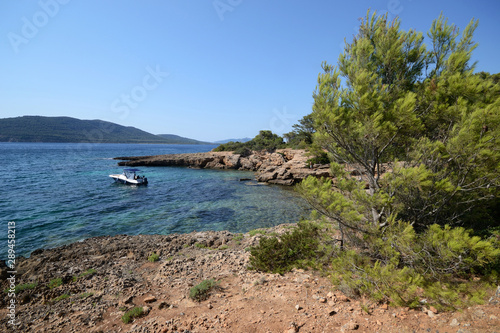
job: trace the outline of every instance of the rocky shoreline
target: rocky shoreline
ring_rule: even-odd
[[[282,276],[248,270],[249,247],[257,245],[263,234],[281,234],[295,225],[283,225],[244,234],[233,234],[226,231],[168,235],[110,236],[98,237],[53,249],[34,251],[30,258],[18,258],[16,284],[32,286],[16,294],[16,331],[23,332],[217,332],[411,332],[497,332],[500,325],[500,292],[484,305],[472,307],[459,312],[438,312],[431,308],[414,309],[396,308],[343,294],[324,276],[312,271],[295,270]],[[206,300],[199,302],[189,298],[189,289],[206,279],[218,280],[218,288],[212,292]],[[14,331],[7,316],[10,299],[5,292],[0,301],[0,331]],[[129,323],[124,323],[121,316],[134,307],[142,308],[143,314]],[[0,270],[2,291],[8,289],[7,268],[3,265]],[[153,262],[148,260],[154,252],[160,258]]]
[[[227,169],[253,171],[256,172],[256,180],[260,182],[264,182],[283,185],[292,185],[297,183],[309,176],[322,177],[330,177],[331,175],[328,164],[308,164],[307,161],[310,157],[305,150],[283,149],[279,149],[272,153],[266,152],[254,152],[248,156],[244,156],[230,152],[217,152],[197,153],[173,154],[150,156],[128,157],[116,157],[115,160],[123,160],[117,164],[123,166],[172,166],[208,169]]]
[[[333,286],[329,278],[316,271],[294,270],[283,275],[271,274],[248,270],[251,247],[257,245],[262,237],[281,234],[294,228],[296,224],[286,224],[271,228],[255,230],[244,234],[234,234],[227,231],[192,232],[187,234],[129,236],[125,235],[96,237],[57,248],[34,251],[29,258],[16,257],[15,284],[21,287],[13,298],[9,293],[11,272],[0,260],[0,287],[5,292],[0,299],[0,331],[37,332],[122,332],[137,333],[182,332],[186,333],[205,332],[368,332],[458,332],[463,333],[500,332],[500,288],[486,299],[485,304],[468,308],[462,311],[441,313],[432,307],[423,306],[419,309],[397,308],[343,293],[341,286]],[[276,184],[291,185],[310,175],[321,177],[330,177],[329,165],[308,165],[306,151],[285,149],[270,153],[256,153],[245,157],[228,152],[129,157],[119,157],[120,165],[135,166],[177,166],[197,168],[248,170],[255,171],[257,180]],[[218,280],[218,287],[200,302],[189,298],[190,289],[206,279]],[[122,316],[136,307],[142,311],[142,315],[125,324]],[[15,300],[15,328],[10,324],[11,300]]]

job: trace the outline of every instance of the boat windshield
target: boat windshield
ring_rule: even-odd
[[[135,179],[136,177],[136,172],[141,170],[137,169],[124,169],[124,172],[123,172],[125,176],[129,179]]]

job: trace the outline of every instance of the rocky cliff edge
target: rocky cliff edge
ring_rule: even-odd
[[[328,164],[310,164],[306,162],[310,158],[305,150],[281,149],[274,152],[254,152],[248,156],[244,156],[230,152],[217,152],[174,154],[150,156],[128,157],[116,157],[115,160],[124,160],[117,164],[121,166],[177,166],[197,168],[218,169],[228,169],[256,171],[256,181],[284,185],[292,185],[301,181],[309,176],[322,177],[330,177],[331,175]]]

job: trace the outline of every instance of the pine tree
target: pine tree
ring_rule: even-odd
[[[471,39],[478,22],[472,19],[459,38],[459,30],[442,16],[434,21],[428,34],[432,44],[427,50],[422,33],[401,30],[399,19],[388,22],[387,17],[368,12],[352,42],[347,44],[335,67],[323,62],[314,97],[313,115],[316,130],[315,141],[328,151],[333,162],[332,170],[336,178],[334,191],[325,180],[307,179],[300,190],[315,208],[339,224],[341,231],[352,230],[351,235],[376,233],[397,219],[402,219],[421,229],[434,223],[445,224],[471,222],[472,212],[482,208],[495,206],[498,199],[500,155],[499,151],[500,117],[499,85],[473,74],[474,65],[469,62],[476,44]],[[482,217],[492,223],[499,223],[493,215]],[[353,175],[357,175],[356,181],[346,173],[346,169]]]
[[[308,178],[299,185],[299,190],[317,212],[335,225],[340,231],[340,250],[334,253],[332,276],[335,284],[400,305],[419,306],[418,300],[423,294],[444,307],[460,306],[462,291],[468,293],[469,300],[479,301],[481,297],[466,290],[471,282],[461,284],[459,279],[474,272],[490,273],[499,268],[500,244],[496,238],[482,239],[472,233],[486,235],[499,230],[500,146],[500,84],[489,74],[474,74],[475,63],[471,63],[471,55],[476,46],[472,38],[478,23],[472,19],[462,33],[441,15],[433,23],[427,35],[430,41],[427,47],[422,33],[402,30],[398,19],[388,22],[387,17],[368,12],[352,42],[347,43],[336,67],[323,62],[314,96],[313,115],[315,131],[314,142],[329,153],[334,180]]]

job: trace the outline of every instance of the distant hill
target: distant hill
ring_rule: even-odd
[[[229,139],[217,141],[213,142],[215,143],[222,144],[230,142],[239,142],[243,143],[252,140],[251,138],[241,138],[239,139]]]
[[[198,141],[175,136],[175,140],[167,136],[160,136],[149,133],[136,128],[123,126],[113,123],[100,120],[83,120],[67,117],[21,116],[23,117],[7,118],[0,119],[0,142],[73,142],[78,143],[82,142],[95,143],[150,143],[174,144],[184,143],[189,144],[202,143]]]
[[[178,135],[168,134],[158,134],[157,136],[164,138],[170,141],[170,143],[175,144],[214,144],[209,142],[204,142],[179,136]]]

